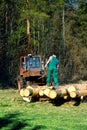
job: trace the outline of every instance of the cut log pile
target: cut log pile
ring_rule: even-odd
[[[51,87],[45,86],[27,86],[27,87],[20,90],[20,96],[21,96],[24,98],[22,99],[28,102],[31,102],[32,97],[34,99],[39,99],[43,98],[41,99],[45,98],[44,99],[46,98],[52,100],[52,99],[55,100],[55,99],[58,100],[59,98],[68,99],[72,99],[80,97],[78,98],[82,99],[87,96],[87,84],[68,84],[70,85],[59,86],[53,87],[55,86],[49,86]]]

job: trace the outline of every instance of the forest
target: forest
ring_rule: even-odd
[[[13,86],[17,86],[17,78],[19,74],[19,62],[20,56],[25,55],[29,55],[27,54],[32,53],[34,55],[41,55],[41,57],[45,60],[46,58],[47,60],[53,50],[57,53],[59,61],[59,80],[60,84],[71,82],[74,82],[80,80],[87,80],[87,4],[86,0],[0,0],[0,84]],[[28,37],[27,32],[27,20],[29,20],[30,28],[30,34]]]

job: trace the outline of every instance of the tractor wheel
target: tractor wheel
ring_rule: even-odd
[[[20,75],[18,78],[18,89],[19,91],[22,87],[23,89],[23,79]]]

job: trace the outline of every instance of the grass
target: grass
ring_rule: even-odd
[[[52,103],[44,101],[45,102],[36,102],[30,103],[24,102],[20,96],[18,91],[17,90],[9,89],[3,89],[5,90],[0,90],[0,130],[87,130],[87,114],[86,116],[87,109],[87,105],[84,101],[84,103],[81,103],[77,106],[74,105],[75,102],[66,102],[61,105],[57,105],[57,106]]]

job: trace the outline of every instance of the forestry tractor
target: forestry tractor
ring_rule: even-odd
[[[18,87],[19,91],[20,89],[30,85],[39,84],[37,85],[42,85],[46,84],[46,73],[44,67],[44,63],[45,62],[41,61],[41,57],[39,56],[33,56],[30,54],[27,55],[29,56],[21,56],[20,59],[20,75],[18,77]]]

